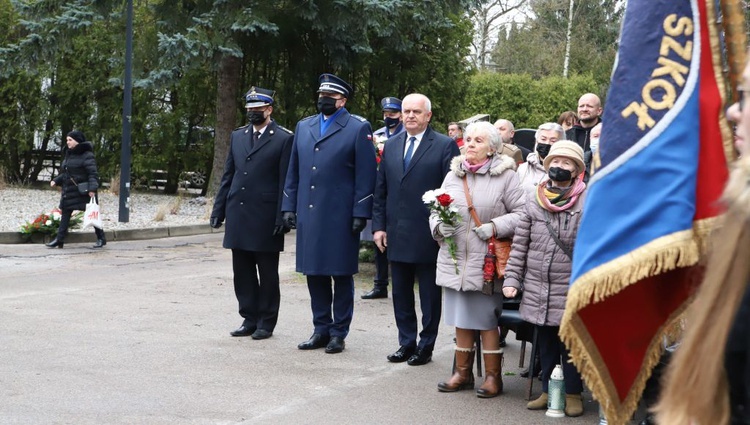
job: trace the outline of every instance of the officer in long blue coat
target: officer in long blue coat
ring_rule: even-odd
[[[243,319],[242,326],[229,333],[236,337],[250,336],[254,339],[265,339],[271,336],[277,322],[280,300],[278,265],[280,252],[284,246],[284,234],[290,230],[284,227],[281,215],[281,202],[284,180],[287,172],[293,139],[292,132],[277,124],[271,117],[274,101],[274,91],[253,86],[245,96],[248,124],[233,131],[222,178],[215,199],[209,225],[218,229],[226,219],[223,247],[232,250],[235,293],[239,304],[239,313]]]
[[[302,120],[297,124],[282,205],[283,219],[287,226],[297,228],[296,270],[306,275],[311,301],[314,330],[310,339],[298,345],[298,349],[307,350],[325,347],[327,353],[343,352],[353,313],[354,286],[353,275],[358,272],[359,236],[371,214],[376,172],[376,159],[373,147],[371,126],[364,118],[350,114],[344,106],[352,94],[352,86],[333,74],[322,74],[319,79],[318,99],[317,106],[320,113]]]
[[[381,100],[381,104],[385,125],[372,133],[376,142],[376,147],[381,153],[385,145],[385,140],[389,139],[404,132],[404,128],[401,113],[402,100],[395,97],[386,97]],[[375,270],[374,285],[372,289],[361,296],[362,299],[388,298],[389,265],[386,252],[375,249]],[[372,241],[373,239],[371,221],[368,221],[368,225],[362,233],[362,239]]]

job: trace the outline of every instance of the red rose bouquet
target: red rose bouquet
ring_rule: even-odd
[[[442,189],[427,191],[422,198],[423,201],[433,213],[435,213],[440,221],[447,225],[455,226],[460,220],[457,207],[453,205],[454,199]],[[456,254],[457,246],[453,236],[443,238],[448,245],[449,252],[455,268],[456,274],[459,273]]]

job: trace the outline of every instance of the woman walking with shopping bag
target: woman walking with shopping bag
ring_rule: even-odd
[[[60,174],[50,182],[50,187],[61,186],[61,198],[59,206],[61,213],[61,219],[56,238],[45,246],[52,248],[63,248],[71,216],[74,210],[85,211],[88,203],[93,199],[94,203],[98,203],[97,193],[98,185],[98,176],[92,143],[86,141],[83,133],[79,131],[72,131],[67,134],[65,151]],[[100,248],[107,244],[103,229],[95,226],[94,230],[97,237],[97,241],[93,248]]]

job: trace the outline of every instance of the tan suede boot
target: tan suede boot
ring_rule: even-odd
[[[490,398],[495,397],[501,393],[503,388],[502,375],[501,377],[502,369],[503,350],[486,351],[483,351],[483,356],[485,364],[485,379],[483,384],[476,392],[477,396],[481,398]]]
[[[547,409],[548,399],[548,393],[543,392],[540,397],[527,403],[527,409],[532,410],[540,410]]]
[[[565,399],[565,407],[564,411],[566,416],[571,417],[577,417],[583,415],[583,405],[582,398],[581,394],[566,394]]]
[[[472,389],[474,386],[474,376],[472,371],[474,360],[474,348],[463,348],[456,346],[455,350],[456,364],[455,371],[448,381],[438,383],[438,390],[441,392],[454,392],[466,389]]]

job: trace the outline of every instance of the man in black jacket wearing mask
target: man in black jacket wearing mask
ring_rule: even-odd
[[[239,304],[239,313],[243,318],[243,325],[229,334],[236,337],[250,336],[257,340],[270,338],[277,322],[280,299],[278,266],[280,253],[284,246],[284,234],[290,230],[283,226],[281,214],[281,196],[290,156],[293,139],[292,132],[277,124],[271,117],[274,101],[274,91],[252,87],[245,97],[247,114],[249,124],[233,131],[221,183],[216,195],[210,221],[211,228],[220,228],[225,218],[227,225],[223,242],[224,248],[232,249],[232,257],[235,293]]]

